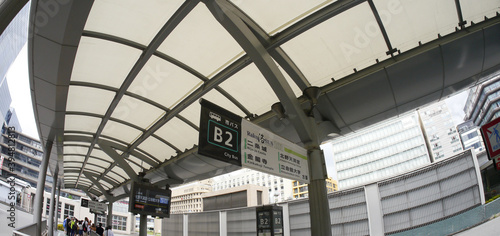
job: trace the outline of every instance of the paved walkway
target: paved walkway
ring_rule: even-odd
[[[500,235],[500,217],[496,218],[488,221],[480,225],[457,234],[454,235],[456,236],[496,236]]]

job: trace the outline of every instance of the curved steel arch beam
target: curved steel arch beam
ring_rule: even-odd
[[[84,162],[84,167],[92,150],[97,143],[102,132],[107,122],[111,116],[125,92],[133,82],[137,75],[141,70],[157,49],[165,39],[182,20],[186,16],[190,13],[193,8],[198,4],[198,1],[192,0],[194,1],[185,1],[182,5],[157,33],[151,42],[143,52],[137,61],[134,65],[122,84],[119,90],[116,94],[98,128],[96,132]],[[75,187],[79,184],[77,180]],[[83,174],[83,168],[82,171],[80,175]]]
[[[113,159],[118,166],[123,169],[130,179],[134,180],[135,181],[139,181],[139,179],[135,172],[125,160],[122,156],[117,153],[113,148],[102,143],[99,145],[104,152]],[[104,172],[102,176],[105,176]]]
[[[132,155],[142,160],[152,166],[156,166],[160,161],[159,160],[155,160],[150,157],[146,156],[139,152],[134,150],[128,150],[127,147],[121,144],[112,142],[107,140],[102,140],[102,138],[99,142],[124,152],[128,152]],[[85,142],[85,141],[90,143],[92,139],[92,137],[83,136],[79,135],[65,135],[64,138],[65,141],[81,141]]]
[[[84,31],[82,35],[83,36],[101,39],[121,44],[141,50],[145,50],[146,47],[138,43],[122,38],[112,35],[105,34],[100,32]],[[161,52],[157,51],[152,54],[158,57],[173,64],[191,74],[204,82],[208,81],[210,79],[205,76],[199,72],[174,58],[167,55]],[[219,86],[214,88],[223,95],[243,112],[248,116],[252,115],[241,103]],[[132,93],[127,92],[127,95],[132,94]]]
[[[120,119],[110,117],[109,120],[112,121],[125,125],[138,130],[144,133],[146,130],[136,125]],[[105,118],[105,116],[97,114],[86,112],[79,112],[69,111],[71,112],[66,112],[67,115],[73,115],[86,116],[98,118],[103,119]],[[156,138],[167,145],[173,149],[177,152],[181,152],[181,150],[174,145],[169,142],[158,136],[153,134],[152,136]],[[120,142],[124,143],[126,142],[122,141]],[[104,134],[103,137],[105,137]]]
[[[295,83],[302,91],[312,85],[310,83],[305,76],[288,55],[284,51],[280,46],[276,46],[271,48],[268,47],[271,45],[271,37],[252,19],[231,2],[227,1],[226,5],[230,11],[234,13],[238,17],[249,27],[262,44],[264,47],[268,48],[270,54],[287,73]]]
[[[108,90],[112,92],[118,92],[118,89],[105,85],[79,81],[72,81],[71,80],[70,85],[77,86],[81,86],[88,87],[97,88],[105,90]],[[170,109],[159,103],[144,97],[137,94],[126,91],[125,94],[126,95],[147,103],[152,105],[169,113]],[[199,127],[186,118],[179,114],[176,117],[197,131],[199,131]]]

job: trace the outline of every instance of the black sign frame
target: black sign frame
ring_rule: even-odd
[[[204,99],[200,99],[201,108],[199,137],[198,148],[198,154],[212,158],[235,165],[241,166],[241,122],[242,118],[239,116],[219,106]]]
[[[162,189],[147,183],[133,182],[131,186],[130,194],[129,199],[129,212],[135,214],[148,215],[162,217],[166,218],[170,218],[171,198],[172,191],[169,189]],[[159,195],[168,198],[167,203],[162,203],[163,198],[157,201]]]

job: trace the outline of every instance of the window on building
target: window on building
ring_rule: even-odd
[[[107,218],[106,215],[102,215],[98,214],[97,217],[97,225],[99,225],[99,223],[102,223],[102,227],[105,228],[106,226],[106,222]]]
[[[66,217],[71,216],[69,217],[74,216],[74,205],[66,204],[65,203],[64,210],[64,218],[68,218]]]
[[[113,229],[119,230],[126,231],[127,219],[127,217],[113,215]],[[154,222],[154,219],[153,220]]]
[[[52,199],[48,198],[47,197],[46,210],[46,216],[49,216],[50,208],[50,200]]]

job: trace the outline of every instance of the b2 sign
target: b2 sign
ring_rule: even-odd
[[[198,153],[218,160],[236,165],[241,166],[240,142],[241,138],[240,134],[241,122],[241,117],[230,112],[208,101],[202,99],[200,102],[202,107],[201,110],[200,124],[199,141]]]
[[[220,107],[205,100],[200,100],[202,105],[200,123],[200,131],[198,153],[222,161],[282,177],[297,180],[305,183],[309,183],[308,163],[307,151],[303,148],[291,142]]]

